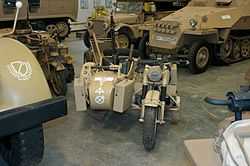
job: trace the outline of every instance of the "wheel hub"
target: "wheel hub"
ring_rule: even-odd
[[[225,59],[229,57],[230,57],[231,53],[232,55],[233,47],[233,42],[231,38],[229,38],[225,43],[223,49],[224,49],[223,52],[222,58]]]
[[[204,68],[207,64],[209,60],[209,52],[208,48],[204,47],[202,47],[198,50],[197,54],[196,59],[197,66],[200,68]]]
[[[120,34],[119,36],[118,34],[118,39],[117,40],[119,44],[119,47],[122,48],[129,48],[129,40],[127,36],[122,34]]]
[[[249,55],[250,48],[249,50],[250,43],[249,40],[245,39],[247,40],[243,40],[241,43],[241,53],[242,57],[248,57]]]
[[[233,48],[233,55],[232,55],[234,59],[236,59],[240,58],[241,54],[240,41],[235,41]]]

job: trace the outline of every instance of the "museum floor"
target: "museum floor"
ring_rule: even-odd
[[[225,107],[217,107],[206,104],[203,100],[205,96],[214,96],[223,97],[227,91],[236,90],[240,85],[244,83],[244,74],[250,66],[250,61],[248,60],[233,65],[220,67],[216,66],[211,66],[206,73],[199,75],[191,75],[186,68],[179,68],[179,80],[178,91],[181,97],[182,113],[182,119],[177,125],[169,124],[160,127],[157,146],[153,152],[149,153],[144,150],[142,143],[142,125],[137,121],[139,112],[134,110],[130,110],[125,114],[121,115],[117,114],[110,114],[106,117],[101,112],[98,116],[90,112],[75,112],[73,84],[68,85],[69,90],[67,96],[69,113],[67,117],[45,125],[45,141],[46,147],[43,161],[40,166],[185,166],[187,161],[184,151],[183,141],[187,139],[213,137],[217,129],[217,124],[226,117],[230,115]],[[82,55],[84,50],[82,41],[70,39],[67,42],[70,47],[70,53],[75,57],[75,65],[78,77],[82,59]]]

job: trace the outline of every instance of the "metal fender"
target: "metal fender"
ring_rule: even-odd
[[[43,72],[38,62],[35,57],[32,53],[26,46],[19,42],[15,40],[7,38],[0,38],[0,51],[1,49],[0,58],[1,58],[0,65],[0,112],[6,109],[15,108],[30,104],[39,102],[51,98],[51,93]]]
[[[116,25],[115,30],[115,32],[119,32],[119,30],[125,28],[123,29],[127,29],[132,33],[130,34],[136,38],[138,37],[139,29],[131,26],[132,25],[125,24],[119,23],[121,24]]]
[[[151,107],[159,107],[160,105],[160,93],[159,91],[151,90],[149,91],[148,91],[144,100],[144,106]]]

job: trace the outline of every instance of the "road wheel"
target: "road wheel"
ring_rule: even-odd
[[[88,31],[87,30],[84,34],[83,39],[83,41],[86,47],[89,48],[91,47],[90,39],[90,35]]]
[[[1,141],[1,153],[5,161],[11,166],[37,166],[41,161],[43,157],[44,147],[44,138],[42,125],[40,125],[36,127],[16,134],[8,137]]]
[[[73,64],[64,64],[65,67],[67,72],[66,82],[69,83],[70,83],[74,80],[75,76],[75,72]]]
[[[190,55],[189,53],[190,62],[189,66],[190,72],[194,74],[198,74],[202,73],[206,71],[209,65],[210,60],[211,56],[211,51],[209,45],[207,43],[197,42],[192,45],[190,49]]]
[[[66,74],[65,70],[55,71],[57,70],[53,67],[52,66],[51,72],[50,81],[52,88],[53,91],[56,96],[65,96],[67,92],[67,85],[66,78]]]
[[[221,48],[222,50],[223,55],[222,56],[222,60],[224,61],[228,59],[232,55],[233,49],[233,42],[232,38],[228,37],[230,38],[224,43],[226,44],[223,44]]]
[[[58,39],[60,40],[64,40],[69,35],[71,30],[70,27],[69,23],[66,21],[59,21],[61,22],[57,22],[56,25],[58,32],[57,30],[58,35]]]
[[[144,122],[143,127],[143,144],[146,151],[150,151],[154,149],[156,142],[157,134],[157,130],[158,126],[157,124],[158,108],[146,107],[145,110]]]
[[[148,44],[149,40],[149,34],[147,33],[145,34],[144,34],[139,43],[138,49],[139,51],[142,55],[141,59],[142,58],[143,59],[147,59],[149,56]]]
[[[120,29],[122,30],[119,30],[117,38],[116,38],[120,48],[130,48],[130,47],[132,43],[132,36],[130,32],[125,29]]]

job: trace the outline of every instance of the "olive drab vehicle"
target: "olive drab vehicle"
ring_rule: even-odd
[[[175,12],[156,22],[154,26],[150,31],[149,36],[143,37],[149,39],[143,41],[143,51],[148,54],[169,57],[188,60],[189,62],[189,68],[192,73],[200,73],[205,72],[210,62],[219,63],[217,62],[230,63],[235,62],[250,57],[250,38],[249,34],[250,30],[250,0],[192,0],[187,6]],[[147,44],[151,49],[146,49]]]
[[[169,4],[164,4],[169,1],[148,1],[140,0],[136,1],[126,0],[118,0],[114,6],[116,9],[114,15],[114,20],[116,24],[115,30],[118,34],[117,40],[120,48],[130,48],[132,43],[136,44],[142,36],[142,31],[140,30],[141,26],[151,24],[156,20],[158,20],[163,17],[173,12],[175,8],[171,8]],[[89,29],[94,29],[95,33],[98,38],[110,38],[110,18],[108,10],[102,7],[98,7],[100,8],[96,8],[96,11],[92,17],[88,21]],[[84,37],[84,42],[87,47],[90,47],[89,37],[89,33],[87,32]],[[187,1],[183,0],[184,1],[179,1],[178,8],[179,8],[185,5]],[[159,10],[157,9],[160,4],[166,8]]]
[[[38,30],[47,30],[48,32],[53,31],[57,29],[59,33],[59,39],[63,39],[69,35],[70,31],[70,26],[68,20],[76,20],[78,12],[78,0],[22,0],[24,6],[20,12],[19,20],[26,20],[28,15],[31,24],[33,29]],[[13,19],[13,15],[15,12],[15,2],[18,0],[0,0],[0,16],[1,28],[7,28],[11,27],[11,23]]]
[[[0,73],[0,136],[0,160],[2,160],[10,166],[37,166],[42,159],[43,155],[44,145],[43,129],[42,124],[46,122],[66,115],[67,109],[66,99],[63,97],[52,98],[49,87],[39,64],[32,52],[25,45],[18,41],[8,37],[7,36],[12,34],[15,30],[18,15],[19,11],[22,6],[22,2],[18,1],[16,2],[17,10],[13,31],[5,34],[0,33],[0,48],[1,52]]]

